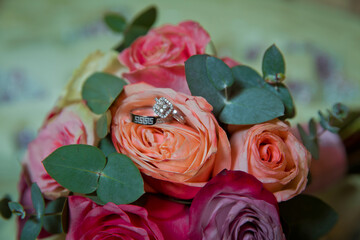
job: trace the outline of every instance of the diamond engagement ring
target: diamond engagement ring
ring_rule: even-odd
[[[147,125],[151,125],[163,123],[172,121],[172,118],[176,120],[180,123],[184,124],[186,121],[182,115],[178,110],[174,108],[173,104],[167,99],[164,97],[159,98],[155,98],[156,103],[154,104],[152,108],[150,107],[139,108],[135,109],[130,112],[131,121],[138,124]],[[155,112],[155,117],[154,115]]]
[[[153,109],[154,113],[162,119],[166,121],[166,119],[168,119],[172,117],[180,123],[184,124],[186,121],[182,115],[178,110],[174,108],[173,104],[166,98],[164,97],[160,97],[162,98],[155,98],[156,103],[155,104],[153,107]]]

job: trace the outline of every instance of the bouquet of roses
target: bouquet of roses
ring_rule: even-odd
[[[35,140],[30,143],[24,161],[19,189],[21,196],[18,203],[5,198],[1,201],[10,207],[2,211],[3,215],[10,216],[12,212],[19,216],[19,239],[43,238],[55,234],[67,239],[301,239],[316,239],[327,233],[336,222],[336,213],[325,203],[314,197],[300,194],[308,186],[310,159],[317,156],[317,124],[313,118],[309,123],[309,134],[299,125],[299,139],[286,120],[295,116],[295,108],[288,88],[284,85],[285,67],[283,55],[275,45],[268,48],[263,56],[262,75],[253,69],[227,57],[221,58],[205,53],[211,40],[208,33],[196,22],[187,21],[174,25],[165,25],[151,29],[156,17],[156,8],[149,8],[129,24],[121,15],[113,13],[106,15],[105,21],[115,31],[123,33],[123,42],[113,51],[105,54],[98,51],[90,55],[76,72],[58,101],[45,120]],[[329,120],[333,118],[343,119],[347,109],[339,103],[326,114],[320,113],[320,125],[325,129],[336,131]]]

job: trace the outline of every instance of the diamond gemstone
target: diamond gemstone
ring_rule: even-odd
[[[173,105],[172,104],[169,100],[164,97],[160,97],[162,98],[155,98],[156,103],[153,107],[153,109],[156,115],[157,115],[161,118],[165,118],[170,115],[173,109]]]

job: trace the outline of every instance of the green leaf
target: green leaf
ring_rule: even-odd
[[[279,78],[284,78],[278,76],[284,76],[285,74],[285,63],[284,58],[281,52],[274,43],[273,45],[268,48],[265,53],[263,57],[262,65],[263,77],[266,81],[269,80],[269,81],[274,80],[272,81],[282,80]]]
[[[131,25],[140,26],[150,29],[153,24],[155,23],[157,15],[157,10],[155,6],[151,6],[140,13],[133,21]]]
[[[117,204],[127,204],[132,202],[138,199],[144,192],[144,187],[142,178],[140,173],[138,169],[134,164],[130,158],[125,155],[117,153],[112,153],[114,154],[109,155],[107,164],[100,176],[99,185],[97,192],[98,196],[101,201],[105,203],[110,202]]]
[[[221,113],[219,117],[220,121],[229,124],[252,124],[264,122],[278,117],[284,114],[284,107],[280,99],[270,92],[264,89],[258,88],[246,88],[238,95],[227,103]]]
[[[11,211],[18,216],[22,218],[20,219],[24,219],[26,215],[26,213],[23,207],[20,203],[16,202],[9,202],[8,204]]]
[[[99,205],[104,205],[107,203],[102,202],[99,198],[98,196],[89,195],[85,196],[94,202]]]
[[[309,131],[310,138],[311,137],[316,138],[317,136],[317,126],[315,121],[314,118],[311,118],[309,121],[308,125]]]
[[[290,92],[286,86],[282,83],[277,83],[276,85],[272,85],[267,83],[266,85],[265,83],[265,88],[269,90],[278,96],[282,101],[284,105],[285,109],[285,111],[283,119],[289,118],[293,118],[294,117],[296,112],[295,109],[294,103]]]
[[[123,89],[123,86],[127,84],[124,80],[113,75],[105,73],[97,72],[90,76],[86,81],[82,89],[82,97],[86,102],[89,107],[93,112],[97,114],[101,114],[105,113],[110,106]]]
[[[328,205],[324,202],[317,198],[313,196],[307,195],[299,195],[287,201],[279,203],[280,215],[288,225],[290,229],[289,234],[289,240],[316,240],[323,236],[331,230],[337,221],[338,216],[334,210]]]
[[[325,129],[333,133],[338,133],[338,131],[341,130],[337,127],[331,125],[329,121],[330,121],[328,116],[327,118],[321,111],[318,112],[320,119],[320,125]]]
[[[41,230],[43,223],[43,218],[39,218],[41,219],[32,216],[26,221],[21,233],[20,240],[35,240],[39,234]]]
[[[221,60],[215,57],[210,56],[206,58],[206,65],[208,77],[213,85],[217,90],[222,90],[233,84],[234,80],[231,69]]]
[[[9,219],[12,215],[12,212],[9,207],[8,203],[12,201],[11,200],[10,196],[7,195],[1,199],[0,204],[0,212],[1,216],[5,219]]]
[[[187,82],[192,95],[197,96],[201,96],[205,98],[213,107],[213,112],[217,117],[225,105],[226,100],[224,95],[218,91],[211,80],[209,80],[206,63],[206,59],[210,56],[206,55],[192,55],[185,63],[185,70]]]
[[[244,65],[239,65],[241,66],[236,66],[232,68],[233,75],[235,79],[235,83],[239,86],[236,88],[242,88],[259,87],[259,88],[263,87],[266,83],[263,79],[259,74],[258,72],[253,69],[249,67]]]
[[[110,154],[115,153],[117,152],[110,137],[105,138],[101,139],[99,146],[100,149],[102,150],[106,157],[108,157]]]
[[[93,146],[78,144],[73,145],[69,145],[58,148],[43,161],[43,165],[50,176],[56,180],[59,184],[73,192],[88,194],[94,191],[97,189],[99,176],[106,163],[105,157],[101,150]]]
[[[349,110],[347,106],[341,103],[337,103],[333,105],[331,114],[338,120],[341,121],[345,119],[348,115],[349,114]]]
[[[149,30],[156,20],[157,12],[156,8],[152,6],[139,14],[126,29],[124,33],[124,39],[121,45],[115,48],[118,52],[120,52],[131,45],[137,38],[141,36],[146,35]]]
[[[109,126],[111,119],[111,115],[110,111],[105,112],[107,113],[102,114],[102,115],[98,121],[96,123],[96,132],[98,137],[100,138],[104,138],[107,134],[109,130]]]
[[[61,219],[61,215],[63,210],[66,199],[67,198],[59,198],[55,200],[48,203],[45,210],[45,214],[48,214],[44,216],[44,227],[47,232],[55,234],[63,232]]]
[[[69,211],[68,198],[66,198],[65,201],[63,209],[62,208],[61,221],[62,229],[64,233],[67,233],[69,228]]]
[[[45,207],[44,199],[42,195],[41,191],[36,183],[33,183],[31,187],[31,196],[32,202],[37,218],[43,218]]]
[[[126,24],[126,22],[125,17],[118,13],[108,13],[104,16],[104,20],[106,24],[109,28],[115,32],[121,33],[125,30]]]
[[[319,149],[317,135],[312,135],[312,132],[311,127],[310,128],[310,135],[307,134],[300,124],[298,124],[297,127],[303,144],[311,154],[314,159],[319,159]],[[310,123],[308,124],[310,125]]]

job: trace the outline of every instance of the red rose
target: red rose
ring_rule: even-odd
[[[165,239],[187,240],[189,231],[189,205],[187,205],[169,200],[164,198],[158,197],[154,195],[149,195],[146,199],[145,207],[147,210],[149,215],[149,219],[156,223],[161,231]]]
[[[271,239],[276,240],[281,239],[285,239],[280,222],[277,201],[273,194],[265,189],[260,181],[251,175],[241,171],[230,171],[224,170],[206,184],[195,197],[190,208],[190,239],[194,240],[203,239]]]
[[[148,219],[147,211],[141,207],[133,205],[116,205],[110,202],[103,206],[98,205],[87,198],[79,196],[69,196],[70,226],[66,239],[69,240],[82,240],[95,239],[99,240],[104,239],[123,239],[160,240],[164,239],[159,229],[155,223]]]

